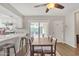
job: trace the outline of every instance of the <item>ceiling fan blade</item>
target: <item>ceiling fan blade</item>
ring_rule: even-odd
[[[50,10],[47,8],[46,11],[46,13]]]
[[[64,7],[64,6],[57,3],[55,3],[55,7],[61,9],[65,8]]]
[[[42,4],[34,6],[35,7],[37,7],[46,6],[48,3],[44,4]]]

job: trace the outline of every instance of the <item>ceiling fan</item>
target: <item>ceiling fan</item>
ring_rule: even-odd
[[[44,3],[46,4],[42,4],[34,6],[34,7],[38,8],[37,7],[47,6],[47,8],[45,12],[47,13],[49,10],[54,8],[63,9],[64,7],[64,6],[58,3]]]

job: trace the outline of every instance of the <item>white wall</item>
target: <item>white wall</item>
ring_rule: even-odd
[[[74,13],[70,13],[66,15],[65,26],[65,42],[71,46],[75,48],[76,47],[76,43],[75,30],[75,22]]]
[[[18,16],[17,15],[13,13],[9,10],[0,5],[0,21],[3,21],[1,22],[0,23],[5,22],[13,22],[17,28],[22,28],[22,22],[23,24],[22,19],[22,17]]]
[[[49,26],[48,31],[49,33],[47,34],[52,35],[53,33],[53,21],[63,21],[63,25],[64,23],[65,17],[63,16],[25,16],[24,19],[23,23],[24,21],[23,26],[25,28],[28,33],[29,31],[29,21],[34,21],[32,20],[41,21],[48,21],[49,23],[48,28]]]
[[[54,33],[51,31],[53,31],[53,27],[51,26],[54,24],[52,24],[54,20],[64,20],[62,21],[66,23],[64,23],[65,27],[64,25],[65,32],[64,36],[65,34],[64,39],[65,43],[75,48],[76,46],[76,42],[75,37],[76,39],[75,34],[75,26],[74,13],[71,13],[65,16],[66,17],[62,16],[28,16],[24,17],[24,22],[23,20],[24,24],[23,22],[24,25],[23,25],[27,32],[29,32],[29,28],[27,27],[29,27],[28,22],[28,20],[49,20],[49,34],[50,34]]]
[[[79,12],[76,12],[75,15],[75,19],[76,23],[75,21],[76,25],[75,23],[76,27],[75,26],[76,31],[75,29],[76,35],[79,34]]]

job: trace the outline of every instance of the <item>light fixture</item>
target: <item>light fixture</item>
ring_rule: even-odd
[[[53,3],[49,3],[47,6],[48,9],[52,9],[55,8],[55,4]]]

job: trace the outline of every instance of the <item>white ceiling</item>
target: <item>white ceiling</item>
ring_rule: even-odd
[[[69,13],[75,11],[73,10],[79,9],[79,3],[59,3],[65,7],[65,8],[61,10],[62,9],[58,9],[54,8],[56,9],[52,9],[47,13],[45,13],[46,7],[47,6],[36,8],[33,7],[36,5],[40,5],[37,3],[11,3],[12,6],[25,16],[39,15],[65,15]]]

